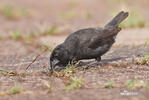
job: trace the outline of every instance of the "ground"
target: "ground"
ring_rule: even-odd
[[[70,33],[82,28],[93,27],[98,26],[102,26],[111,19],[111,14],[110,16],[111,9],[118,11],[122,7],[116,7],[115,4],[110,5],[111,1],[113,2],[117,0],[104,0],[92,0],[94,1],[86,0],[62,0],[58,1],[54,0],[45,0],[41,1],[33,0],[28,1],[24,0],[12,0],[14,1],[6,0],[0,0],[0,8],[7,5],[15,7],[15,9],[19,9],[24,8],[29,10],[29,14],[25,15],[19,15],[19,17],[14,14],[10,14],[11,11],[4,15],[0,9],[0,13],[0,83],[0,100],[46,100],[52,99],[53,100],[112,100],[147,100],[149,97],[149,66],[146,64],[138,64],[138,61],[143,58],[143,56],[149,53],[149,33],[149,28],[147,27],[124,28],[118,35],[115,43],[108,53],[103,56],[101,61],[99,62],[93,59],[89,60],[83,60],[78,66],[76,71],[67,73],[65,72],[60,72],[51,74],[49,70],[49,57],[52,49],[58,44],[64,41],[64,40]],[[131,1],[127,1],[126,4],[129,8],[135,9],[141,11],[145,17],[147,22],[149,19],[149,14],[148,10],[143,9],[149,9],[147,0],[143,0],[143,2],[136,0],[135,2]],[[81,79],[82,84],[79,88],[70,90],[64,88],[69,85],[72,77],[82,78]],[[16,85],[21,88],[20,92],[14,91],[10,93],[10,89]],[[31,34],[33,31],[34,35],[29,40],[23,37]],[[27,66],[40,54],[40,55],[30,67],[26,70]],[[47,35],[45,31],[49,30],[49,27],[53,27]],[[16,34],[18,31],[21,35],[18,39]],[[11,33],[15,33],[14,37]],[[47,47],[48,51],[44,51]],[[136,5],[139,3],[141,5]]]

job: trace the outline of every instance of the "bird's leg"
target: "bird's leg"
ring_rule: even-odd
[[[68,63],[75,65],[78,61],[79,60],[76,60],[75,58],[73,59]]]
[[[75,60],[71,63],[75,65],[78,61]]]
[[[66,66],[69,65],[74,65],[79,61],[75,60],[73,60],[69,61],[66,65]]]
[[[84,64],[83,61],[79,61],[78,66],[82,66]]]
[[[94,59],[98,60],[96,61],[101,61],[101,57],[98,57]]]

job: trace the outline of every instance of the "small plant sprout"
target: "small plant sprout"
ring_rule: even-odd
[[[78,68],[72,63],[69,63],[66,67],[66,68],[60,71],[54,71],[54,75],[58,77],[69,77],[69,78],[73,76],[74,74],[74,73],[78,72]]]
[[[52,26],[48,32],[49,35],[55,34],[57,31],[58,27],[56,26]]]
[[[23,38],[25,42],[25,43],[30,44],[31,44],[32,41],[35,37],[36,39],[36,33],[35,35],[34,31],[32,31],[28,34],[23,36]]]
[[[60,14],[60,16],[62,19],[71,20],[75,18],[77,14],[75,13],[77,12],[71,11],[69,12],[64,12]]]
[[[149,40],[147,40],[144,42],[144,46],[148,46],[149,44]]]
[[[61,75],[61,72],[55,71],[53,71],[53,75],[57,77],[60,77],[64,75]]]
[[[18,94],[22,92],[22,88],[17,84],[15,86],[10,89],[6,91],[0,91],[0,96],[11,95]]]
[[[21,17],[26,16],[30,13],[29,12],[26,8],[15,9],[12,5],[7,5],[0,7],[0,14],[1,14],[5,17],[9,19],[16,19]]]
[[[23,38],[23,35],[21,31],[17,30],[13,31],[11,31],[10,34],[11,39],[15,40],[19,40],[19,39]]]
[[[0,72],[5,76],[13,76],[17,75],[17,73],[10,71],[9,71],[5,69],[0,68]]]
[[[149,84],[143,83],[145,82],[140,80],[139,82],[139,80],[129,81],[131,80],[127,81],[126,86],[128,88],[137,88],[138,87],[149,88]]]
[[[53,26],[49,28],[41,27],[40,30],[40,34],[43,35],[53,35],[57,33],[58,31],[58,27],[54,25],[55,26]]]
[[[92,13],[88,11],[86,14],[86,17],[89,19],[93,18],[93,14]]]
[[[48,92],[51,92],[52,88],[52,86],[47,82],[44,83],[47,88],[48,88]]]
[[[4,39],[3,38],[0,34],[0,40]]]
[[[12,18],[16,17],[16,13],[15,15],[13,7],[9,5],[6,5],[0,8],[0,13],[2,14],[7,18]]]
[[[115,5],[120,4],[118,5],[122,4],[125,4],[125,1],[127,0],[104,0],[110,5]]]
[[[106,83],[104,87],[107,88],[113,88],[114,87],[114,83],[113,82],[110,82]]]
[[[20,13],[20,16],[27,16],[31,13],[30,12],[27,8],[21,8],[21,10],[20,8],[18,12]]]
[[[69,63],[66,67],[66,69],[64,69],[64,76],[68,77],[71,76],[78,71],[78,69],[73,63],[72,61],[71,63]]]
[[[2,72],[4,74],[10,73],[8,72],[10,71],[0,68],[0,72]]]
[[[66,90],[72,90],[77,89],[82,87],[84,83],[83,84],[82,78],[79,78],[73,77],[72,76],[71,81],[70,85],[69,85],[63,88]]]
[[[16,85],[6,92],[6,93],[10,95],[17,94],[22,92],[22,88],[17,84]]]
[[[144,57],[140,59],[138,59],[137,64],[142,65],[149,65],[149,55],[147,54],[148,55],[144,55]]]
[[[78,2],[75,0],[70,0],[69,2],[69,6],[72,7],[72,8],[77,6]]]

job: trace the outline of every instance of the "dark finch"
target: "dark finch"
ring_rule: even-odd
[[[115,38],[118,33],[121,29],[118,25],[125,19],[128,17],[128,12],[125,12],[121,11],[118,15],[113,18],[108,24],[103,27],[105,28],[93,28],[81,29],[71,34],[67,37],[65,41],[57,46],[56,47],[51,54],[50,58],[50,62],[51,70],[55,69],[57,65],[57,68],[64,68],[69,62],[74,61],[76,62],[83,59],[95,59],[99,61],[101,60],[101,56],[107,52],[111,47],[114,42],[115,42]]]

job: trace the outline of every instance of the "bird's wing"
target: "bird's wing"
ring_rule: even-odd
[[[104,45],[104,43],[110,42],[114,42],[114,40],[113,36],[116,36],[117,34],[121,29],[118,27],[113,27],[115,28],[112,28],[104,29],[105,28],[98,30],[98,32],[91,40],[89,44],[89,48],[93,49],[97,48],[102,45]]]
[[[73,53],[75,53],[75,49],[77,49],[79,44],[79,41],[78,36],[72,34],[68,36],[64,42],[65,48],[69,51]]]

